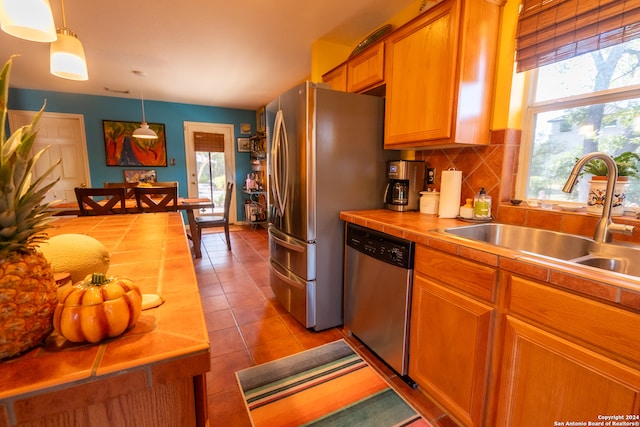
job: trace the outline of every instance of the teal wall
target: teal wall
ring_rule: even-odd
[[[101,120],[141,121],[142,112],[140,99],[131,99],[11,88],[9,94],[8,109],[38,111],[46,100],[45,112],[82,114],[84,118],[91,181],[93,186],[101,186],[104,181],[122,181],[123,175],[122,170],[132,167],[107,167]],[[183,125],[184,121],[229,124],[233,124],[235,137],[247,137],[240,132],[240,123],[250,123],[254,134],[256,117],[255,111],[144,100],[146,120],[152,123],[161,123],[165,124],[168,166],[147,168],[156,170],[158,181],[178,181],[181,196],[187,196],[187,180]],[[250,171],[249,153],[237,152],[237,146],[234,140],[235,154],[235,173],[238,220],[242,220],[244,211],[241,192],[244,178]],[[171,166],[170,161],[175,158],[175,166]]]

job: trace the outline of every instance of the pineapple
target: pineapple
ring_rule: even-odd
[[[57,290],[52,270],[44,256],[35,250],[36,246],[47,238],[45,231],[49,226],[51,215],[48,211],[49,204],[42,202],[46,193],[57,181],[44,185],[43,179],[52,173],[57,164],[51,166],[44,175],[32,182],[32,170],[45,149],[31,156],[30,152],[37,133],[35,126],[43,111],[44,106],[29,125],[23,126],[6,139],[5,128],[9,84],[8,82],[13,56],[4,66],[0,74],[0,270],[0,360],[19,354],[42,342],[53,330],[52,318],[57,302]]]

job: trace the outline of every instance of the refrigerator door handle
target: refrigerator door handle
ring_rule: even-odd
[[[272,272],[284,282],[291,286],[304,289],[306,284],[305,282],[299,279],[287,271],[282,267],[275,262],[270,260],[270,264]]]
[[[273,172],[274,190],[276,201],[276,206],[281,216],[283,216],[287,198],[288,176],[288,171],[286,167],[288,163],[288,143],[286,127],[282,110],[278,110],[276,114],[274,129],[274,140],[272,148],[272,166]],[[279,176],[281,171],[284,176]],[[282,166],[284,160],[284,169]]]
[[[279,165],[278,156],[278,151],[280,137],[279,133],[280,121],[280,110],[277,111],[275,120],[274,125],[274,136],[273,143],[271,149],[271,154],[272,172],[271,176],[273,181],[273,191],[275,206],[279,214],[282,215],[281,208],[279,192],[279,184],[278,163]]]
[[[269,232],[272,238],[275,242],[277,244],[290,250],[297,252],[305,252],[306,248],[302,245],[295,242],[288,238],[284,235],[273,229],[270,229]]]

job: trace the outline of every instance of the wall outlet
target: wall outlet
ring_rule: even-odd
[[[434,168],[426,168],[426,183],[429,184],[434,184],[435,182],[435,175],[436,169]]]

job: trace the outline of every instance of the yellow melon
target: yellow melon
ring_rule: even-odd
[[[48,241],[40,244],[39,249],[50,263],[54,273],[63,272],[68,272],[71,276],[72,284],[82,280],[88,275],[95,273],[106,273],[109,267],[110,260],[110,256],[106,247],[99,241],[89,236],[78,234],[64,234],[51,237]]]

